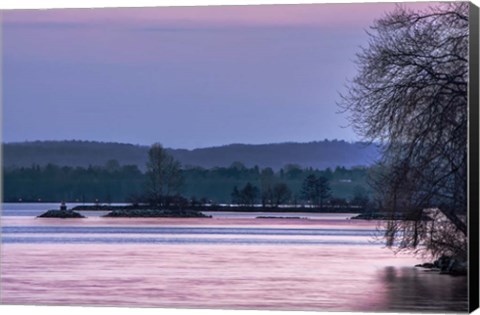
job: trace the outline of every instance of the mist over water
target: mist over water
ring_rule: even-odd
[[[410,255],[397,255],[383,246],[379,239],[379,226],[374,222],[351,220],[344,214],[294,214],[308,219],[255,219],[256,214],[238,214],[220,213],[211,219],[145,219],[89,217],[85,219],[39,219],[29,214],[50,208],[44,204],[15,205],[5,204],[2,219],[1,302],[7,304],[75,305],[249,309],[365,311],[467,311],[467,278],[436,274],[412,266],[422,261]]]

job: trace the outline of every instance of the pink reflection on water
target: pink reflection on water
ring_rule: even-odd
[[[2,247],[2,303],[15,304],[105,305],[175,307],[322,310],[383,310],[387,308],[384,294],[385,288],[375,275],[386,266],[411,266],[416,261],[409,257],[394,257],[390,252],[375,248],[356,248],[325,246],[264,246],[170,245],[166,246],[148,245],[15,245],[7,244]]]
[[[2,303],[13,304],[143,306],[174,307],[302,310],[379,311],[389,309],[388,285],[381,276],[387,267],[410,267],[419,261],[409,256],[395,256],[389,251],[376,244],[364,246],[343,246],[317,245],[311,246],[275,245],[139,244],[2,244],[1,277]],[[117,226],[146,226],[155,227],[166,226],[257,227],[290,228],[371,229],[376,226],[375,222],[337,220],[233,219],[139,219],[91,218],[80,220],[40,219],[8,217],[3,220],[2,225]],[[320,239],[349,239],[349,237],[321,236]],[[283,235],[263,235],[262,238],[287,238]],[[304,236],[289,236],[293,238],[311,239],[316,237]],[[201,235],[210,238],[223,236]]]
[[[263,219],[241,218],[232,219],[226,218],[116,218],[90,217],[82,219],[66,219],[44,218],[36,218],[16,216],[10,216],[6,217],[2,217],[2,226],[80,226],[84,227],[91,226],[153,227],[177,226],[194,227],[267,227],[290,228],[311,228],[360,229],[376,229],[380,224],[376,221],[335,219]]]

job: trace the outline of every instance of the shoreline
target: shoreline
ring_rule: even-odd
[[[123,205],[119,206],[115,205],[79,205],[72,208],[73,211],[104,211],[127,210],[158,210],[185,211],[212,212],[242,212],[285,213],[287,212],[292,213],[353,213],[357,214],[364,213],[364,209],[357,207],[326,207],[322,208],[302,207],[275,207],[241,206],[227,206],[219,205],[197,206],[173,206],[157,208],[154,208],[148,205]]]

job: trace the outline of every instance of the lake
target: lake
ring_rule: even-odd
[[[371,221],[349,220],[355,214],[252,213],[212,212],[213,218],[103,218],[99,212],[83,212],[87,219],[55,219],[34,217],[48,209],[58,208],[58,204],[3,204],[2,220],[1,275],[1,303],[8,304],[155,307],[334,311],[401,311],[466,312],[468,307],[467,292],[467,278],[442,275],[412,266],[423,261],[409,254],[395,254],[381,243],[381,225]],[[302,217],[289,219],[281,218],[255,219],[259,216]]]

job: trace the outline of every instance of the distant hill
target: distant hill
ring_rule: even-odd
[[[326,140],[317,142],[301,143],[284,143],[253,145],[247,144],[237,144],[189,150],[183,149],[168,149],[170,153],[184,165],[189,166],[198,166],[208,168],[229,166],[234,162],[240,162],[247,166],[271,167],[277,170],[288,164],[296,164],[302,167],[310,167],[320,169],[339,166],[349,167],[370,165],[373,161],[379,157],[379,151],[376,146],[363,143],[352,143],[336,140],[330,141]],[[144,171],[147,158],[148,146],[144,146],[120,143],[108,143],[88,141],[77,141],[39,141],[3,144],[3,166],[8,167],[15,167],[30,166],[35,163],[42,166],[50,163],[65,166],[74,166],[105,165],[107,161],[114,159],[122,165],[136,165]]]

